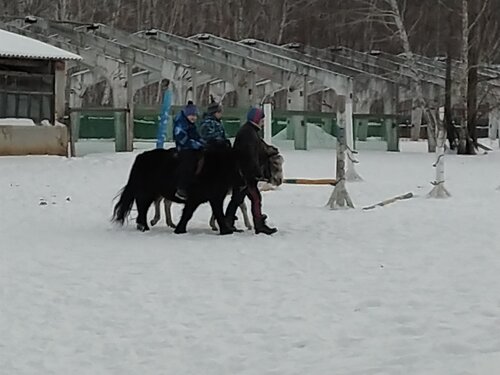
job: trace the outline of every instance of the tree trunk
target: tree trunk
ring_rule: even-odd
[[[450,149],[454,150],[456,146],[457,134],[453,121],[452,104],[452,87],[453,83],[452,76],[453,60],[452,45],[453,31],[454,31],[452,22],[453,14],[451,11],[448,11],[448,30],[447,51],[446,68],[445,89],[444,124],[446,131],[449,143]]]
[[[338,128],[336,150],[337,154],[336,167],[336,180],[337,182],[327,204],[332,210],[346,208],[355,208],[346,187],[345,183],[346,161],[346,143],[345,132],[346,114],[345,110],[338,118]]]
[[[451,151],[455,149],[456,133],[452,118],[452,106],[451,102],[452,94],[452,64],[451,47],[450,49],[451,42],[448,42],[448,52],[446,66],[446,72],[445,95],[445,103],[444,122]]]
[[[141,30],[142,28],[142,4],[141,0],[137,0],[136,5],[136,28],[137,30]]]
[[[479,50],[479,45],[480,41],[479,34],[479,23],[477,19],[479,16],[479,2],[473,2],[471,12],[474,20],[473,25],[469,27],[470,33],[469,37],[470,45],[468,52],[468,61],[469,65],[468,74],[468,90],[467,94],[468,114],[468,132],[470,139],[470,147],[474,147],[477,143],[477,136],[476,131],[478,111],[477,101],[478,78]],[[472,153],[476,153],[473,148]]]
[[[477,56],[474,51],[470,56],[474,59],[469,60],[473,66],[469,70],[468,74],[467,113],[468,117],[467,122],[468,134],[470,139],[469,142],[469,147],[473,147],[477,142],[476,125],[477,127],[477,95],[478,77],[477,60]],[[476,153],[472,148],[469,153]],[[474,46],[471,50],[475,50]]]
[[[78,0],[77,3],[76,8],[77,6],[76,17],[77,21],[81,22],[83,19],[83,10],[82,1],[84,0]]]
[[[243,37],[244,17],[244,1],[242,0],[237,0],[236,3],[237,11],[236,15],[235,30],[235,34],[236,40],[241,40],[244,36]]]
[[[283,0],[282,6],[281,9],[281,18],[279,26],[279,30],[276,44],[279,45],[282,43],[284,32],[287,24],[288,18],[288,0]]]
[[[68,12],[67,0],[58,0],[56,4],[56,20],[67,20],[70,18]]]
[[[444,127],[442,121],[438,120],[438,136],[436,153],[437,159],[434,165],[436,169],[436,178],[433,183],[434,187],[429,194],[428,197],[433,198],[446,198],[450,196],[450,194],[445,187],[445,156],[444,147],[446,136]]]
[[[411,49],[408,34],[404,25],[402,17],[397,0],[387,0],[391,8],[394,22],[398,31],[398,35],[402,42],[406,57],[410,70],[413,74],[413,79],[415,86],[416,99],[418,104],[426,115],[428,120],[428,152],[436,152],[436,147],[435,131],[437,125],[435,116],[426,104],[423,92],[420,74],[417,67],[417,63],[414,55]]]
[[[427,125],[428,147],[428,153],[432,153],[436,152],[437,146],[437,134],[439,130],[439,125],[437,117],[438,108],[429,108],[428,105],[426,109]]]
[[[461,68],[461,85],[462,111],[460,133],[460,138],[458,148],[458,154],[473,154],[474,152],[468,129],[468,100],[469,62],[469,15],[468,0],[462,0],[462,29]]]

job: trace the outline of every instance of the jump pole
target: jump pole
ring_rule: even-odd
[[[369,210],[373,209],[377,207],[382,207],[395,202],[399,200],[404,200],[413,198],[414,196],[412,192],[411,192],[391,198],[378,203],[367,207],[364,207],[363,210]]]
[[[284,178],[283,183],[288,184],[311,185],[328,185],[335,186],[338,180],[334,179],[308,179],[298,178],[296,179],[285,179]]]

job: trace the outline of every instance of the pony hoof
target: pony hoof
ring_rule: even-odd
[[[174,231],[175,234],[183,234],[187,233],[187,230],[185,229],[176,228]]]
[[[229,235],[234,233],[233,230],[229,229],[224,229],[226,230],[221,230],[220,233],[220,235]]]
[[[150,223],[151,226],[155,226],[157,223],[157,221],[153,220],[151,220]]]
[[[219,229],[216,227],[211,227],[212,231],[216,231]]]
[[[150,230],[150,228],[146,225],[141,224],[137,224],[137,230],[142,231],[140,232],[145,232]]]

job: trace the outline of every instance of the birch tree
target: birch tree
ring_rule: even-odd
[[[445,181],[444,166],[444,144],[446,137],[446,133],[443,122],[443,118],[438,119],[435,112],[430,107],[423,93],[422,80],[422,74],[418,68],[418,64],[410,44],[409,35],[404,22],[403,13],[398,4],[397,0],[372,0],[368,3],[371,10],[376,9],[376,15],[387,27],[392,28],[399,39],[401,43],[412,78],[416,97],[416,103],[427,116],[428,122],[428,148],[429,152],[436,152],[437,157],[434,166],[436,169],[436,179],[434,182],[434,187],[429,194],[430,197],[443,197],[450,196],[444,185]],[[437,143],[435,136],[435,130],[437,130],[438,136]]]
[[[58,20],[69,20],[70,18],[70,11],[69,0],[57,0],[56,2],[56,6],[55,19]]]
[[[480,3],[476,1],[462,0],[461,7],[462,25],[461,66],[460,73],[461,71],[460,89],[463,109],[462,114],[460,137],[458,151],[459,154],[475,154],[475,147],[477,144],[476,129],[477,107],[478,72],[480,45],[479,34],[479,27],[482,17],[488,6],[490,0],[484,0],[480,8]]]
[[[467,125],[468,117],[468,107],[467,96],[468,90],[469,52],[470,45],[469,44],[469,36],[470,32],[469,25],[469,21],[468,0],[461,0],[461,6],[462,26],[461,30],[462,34],[461,52],[460,83],[460,92],[462,104],[461,127],[459,137],[458,153],[463,154],[472,153],[471,144]]]
[[[436,145],[435,130],[437,127],[437,121],[436,116],[431,109],[428,102],[424,96],[422,83],[423,79],[422,74],[418,67],[417,61],[410,44],[409,33],[404,21],[403,12],[396,0],[363,0],[362,2],[369,13],[369,16],[389,29],[399,41],[404,53],[405,58],[411,75],[415,97],[415,106],[421,108],[423,114],[425,114],[428,120],[428,152],[436,152]]]

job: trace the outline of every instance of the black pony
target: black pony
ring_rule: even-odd
[[[232,230],[228,227],[224,218],[223,207],[224,199],[237,178],[237,173],[232,148],[223,143],[205,150],[197,172],[195,181],[188,190],[188,198],[186,202],[179,201],[175,196],[179,175],[178,167],[179,161],[176,149],[157,149],[144,152],[138,155],[132,167],[127,185],[122,189],[118,203],[114,206],[113,221],[122,224],[130,212],[135,200],[138,212],[136,221],[138,230],[145,231],[149,230],[147,222],[147,212],[152,203],[157,199],[162,197],[173,202],[185,204],[181,218],[174,233],[186,233],[186,227],[194,212],[201,203],[209,202],[220,229],[220,234],[231,234]]]

